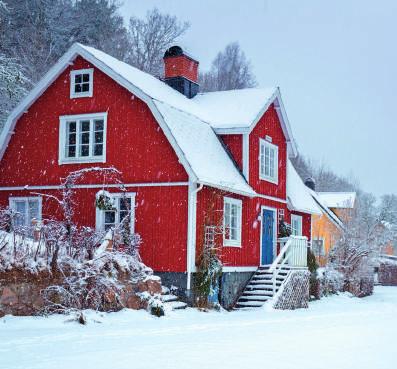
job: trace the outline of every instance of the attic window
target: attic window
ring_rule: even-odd
[[[71,71],[70,78],[70,98],[87,97],[92,97],[93,93],[93,69],[83,69],[79,70],[75,70]]]

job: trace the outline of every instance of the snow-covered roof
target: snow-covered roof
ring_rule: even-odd
[[[277,95],[277,88],[274,87],[270,88],[250,88],[238,90],[221,91],[197,94],[192,100],[208,115],[210,123],[214,128],[227,128],[231,127],[240,128],[248,128],[255,120],[261,112],[264,106],[266,106],[269,102],[274,100]]]
[[[155,104],[171,131],[194,171],[200,183],[206,184],[234,192],[255,196],[255,191],[249,186],[236,167],[226,152],[210,125],[202,121],[196,117],[162,102],[156,101]]]
[[[332,208],[346,208],[346,209],[355,207],[354,206],[356,197],[356,193],[354,192],[317,192],[318,195],[321,200],[327,207]]]
[[[186,97],[158,79],[97,49],[76,43],[68,51],[50,70],[21,103],[11,113],[0,136],[0,159],[1,159],[12,134],[16,121],[61,73],[66,69],[70,62],[80,55],[143,101],[148,105],[170,143],[178,156],[181,163],[188,173],[191,181],[254,197],[255,193],[242,176],[227,153],[223,148],[215,131],[209,124],[210,114],[201,106],[193,100]]]
[[[321,209],[323,213],[327,216],[329,220],[339,228],[343,228],[343,223],[335,213],[330,209],[327,206],[316,192],[310,189],[309,188],[310,193],[317,204]]]
[[[307,213],[314,214],[322,214],[321,208],[316,203],[311,195],[310,190],[303,182],[290,160],[288,160],[287,165],[287,193],[288,203],[291,210]]]

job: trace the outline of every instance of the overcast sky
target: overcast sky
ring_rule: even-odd
[[[126,17],[132,14],[142,16],[154,6],[191,23],[191,27],[179,43],[200,61],[200,68],[207,69],[217,52],[225,47],[227,43],[238,40],[251,61],[260,86],[280,86],[284,102],[299,150],[304,154],[320,162],[325,162],[339,174],[356,177],[364,190],[380,195],[384,193],[397,193],[397,120],[394,113],[396,109],[397,59],[397,0],[337,0],[329,1],[307,0],[201,0],[197,1],[177,0],[147,0],[143,1],[124,0],[123,12]]]

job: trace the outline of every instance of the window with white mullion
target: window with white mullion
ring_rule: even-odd
[[[60,118],[61,125],[60,128],[60,162],[83,162],[87,161],[94,162],[104,162],[105,157],[106,119],[106,113],[102,113],[98,114],[87,114],[80,116],[66,116]]]
[[[265,180],[277,184],[278,182],[278,147],[275,145],[265,140],[260,139],[259,144],[260,148],[259,163],[259,175],[260,179]]]
[[[224,231],[223,229],[224,246],[241,246],[241,226],[242,220],[241,216],[242,208],[242,204],[241,200],[230,198],[224,197],[224,219],[223,223]]]

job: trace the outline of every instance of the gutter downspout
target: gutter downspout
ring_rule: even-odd
[[[200,183],[198,187],[196,182],[189,182],[188,193],[188,233],[187,256],[187,290],[189,291],[191,288],[191,276],[195,258],[196,231],[196,224],[197,202],[197,193],[202,190],[204,184]]]

